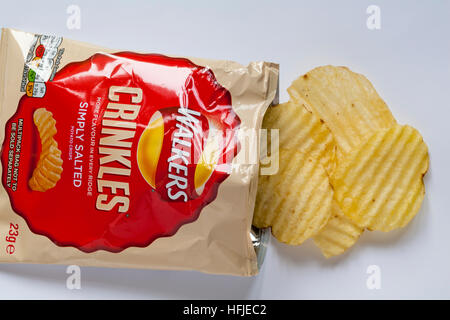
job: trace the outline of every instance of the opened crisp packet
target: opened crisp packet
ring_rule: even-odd
[[[265,62],[253,62],[246,66],[233,62],[109,50],[55,36],[40,35],[3,28],[0,52],[0,114],[1,168],[2,186],[0,190],[0,262],[48,263],[116,267],[172,269],[190,269],[213,273],[251,276],[258,272],[257,252],[263,244],[266,231],[251,229],[259,165],[258,134],[246,134],[260,129],[264,113],[270,104],[277,102],[278,65]]]

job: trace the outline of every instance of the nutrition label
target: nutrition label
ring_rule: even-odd
[[[36,35],[28,53],[22,76],[21,88],[21,92],[26,92],[27,96],[41,98],[46,94],[46,82],[52,80],[59,66],[61,58],[64,52],[64,48],[58,49],[62,42],[62,37],[42,35]]]

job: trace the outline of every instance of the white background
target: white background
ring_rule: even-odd
[[[252,60],[266,60],[280,63],[280,101],[287,100],[286,89],[293,79],[316,66],[327,64],[345,65],[358,72],[365,74],[388,104],[400,123],[407,123],[419,129],[430,149],[431,165],[425,181],[427,193],[420,213],[406,229],[388,233],[366,232],[353,249],[341,257],[325,260],[310,241],[299,247],[285,246],[272,239],[263,269],[257,277],[247,278],[207,275],[196,272],[82,268],[82,290],[67,290],[66,285],[66,266],[0,265],[0,298],[53,298],[60,299],[101,298],[188,298],[282,299],[337,298],[450,298],[450,133],[450,1],[441,0],[427,1],[280,1],[110,1],[12,1],[0,0],[0,25],[38,33],[55,34],[114,48],[234,60],[245,64]],[[81,10],[81,30],[69,30],[66,25],[67,6],[77,4]],[[367,7],[373,4],[381,8],[381,30],[370,30],[366,27]],[[381,290],[369,290],[366,285],[369,265],[379,265],[381,272]]]

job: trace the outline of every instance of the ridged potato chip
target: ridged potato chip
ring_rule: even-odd
[[[386,105],[367,78],[344,67],[325,66],[316,68],[294,81],[288,90],[291,101],[268,109],[263,122],[263,129],[279,129],[280,169],[275,176],[260,176],[253,224],[258,227],[272,227],[272,233],[278,240],[290,244],[300,244],[311,236],[326,258],[342,254],[356,243],[364,229],[388,231],[405,226],[419,211],[424,195],[423,177],[428,169],[428,149],[418,131],[409,126],[399,125]],[[329,181],[332,186],[331,190],[326,187]]]
[[[32,176],[29,181],[29,185],[32,190],[37,191],[44,192],[54,187],[59,180],[60,180],[62,171],[63,171],[62,166],[61,151],[53,144],[48,151],[41,156],[35,169]]]
[[[46,110],[45,108],[39,108],[34,111],[33,115],[33,119],[39,133],[43,150],[48,149],[53,142],[53,136],[57,133],[56,126],[56,122],[51,112]]]
[[[336,198],[345,215],[360,226],[373,230],[388,231],[405,226],[416,214],[419,210],[425,193],[423,178],[428,169],[429,162],[427,147],[418,131],[408,125],[396,125],[389,129],[379,131],[363,144],[345,157],[343,161],[339,162],[334,175],[331,180],[334,188]]]
[[[305,104],[306,108],[310,110],[323,120],[330,129],[338,146],[338,158],[349,152],[368,139],[371,135],[379,130],[390,128],[396,122],[385,102],[381,99],[369,81],[362,75],[352,72],[346,67],[324,66],[313,69],[293,82],[287,90],[293,100]]]
[[[267,111],[264,118],[262,127],[265,129],[279,129],[279,148],[284,149],[293,149],[304,153],[313,158],[318,159],[329,174],[333,171],[335,163],[335,152],[336,146],[332,134],[319,118],[305,108],[304,105],[295,103],[290,101],[270,108]]]
[[[314,237],[314,244],[319,247],[323,255],[327,258],[341,254],[354,245],[359,238],[364,229],[358,226],[351,220],[343,214],[341,209],[336,201],[333,198],[332,209],[332,216],[328,221],[324,228]]]
[[[44,108],[39,108],[34,111],[33,115],[33,119],[39,133],[41,144],[41,151],[39,160],[28,183],[31,190],[44,192],[54,187],[61,177],[61,174],[63,170],[62,165],[63,161],[61,157],[61,152],[58,147],[58,145],[54,138],[57,131],[56,128],[56,122],[53,116],[53,114]]]
[[[280,149],[279,160],[279,170],[277,174],[273,175],[260,176],[253,223],[257,228],[272,227],[273,236],[282,242],[294,245],[300,244],[317,233],[324,227],[331,215],[331,207],[333,192],[326,171],[318,160],[314,159],[303,153],[292,149]]]

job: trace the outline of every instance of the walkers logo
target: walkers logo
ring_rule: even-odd
[[[240,120],[233,110],[230,93],[218,83],[211,71],[186,59],[126,52],[115,54],[97,54],[82,62],[71,63],[55,74],[53,80],[45,83],[45,90],[35,95],[26,93],[20,101],[17,112],[7,123],[1,158],[3,167],[3,184],[9,195],[13,209],[25,219],[33,232],[44,235],[60,246],[74,246],[88,253],[100,249],[116,252],[132,246],[145,247],[159,237],[171,236],[184,224],[195,221],[204,207],[216,199],[220,184],[229,176],[232,161],[239,151],[237,136]],[[60,42],[53,39],[52,44],[59,46]],[[41,51],[33,45],[33,52]]]
[[[222,165],[227,163],[222,161],[223,151],[223,142],[227,138],[217,129],[218,123],[214,124],[213,118],[209,120],[199,112],[185,107],[163,109],[154,113],[142,135],[139,142],[137,155],[139,168],[143,176],[151,187],[158,191],[162,197],[168,201],[181,201],[186,202],[196,198],[202,194],[205,186],[209,180],[217,165]]]

